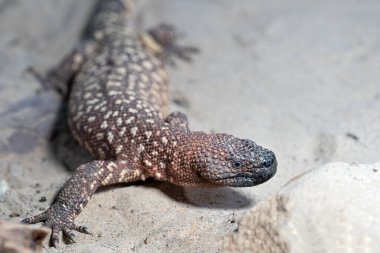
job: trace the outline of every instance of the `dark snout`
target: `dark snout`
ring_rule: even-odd
[[[262,150],[265,150],[265,155],[263,156],[261,166],[252,168],[248,173],[238,173],[234,179],[230,181],[230,185],[236,187],[246,187],[255,186],[263,183],[267,181],[272,178],[275,174],[277,170],[277,161],[275,156],[273,152],[265,149]]]
[[[253,178],[255,182],[255,186],[256,185],[263,183],[267,181],[274,176],[277,170],[277,161],[275,156],[273,152],[270,152],[263,162],[263,166],[260,168],[253,168],[252,170]]]

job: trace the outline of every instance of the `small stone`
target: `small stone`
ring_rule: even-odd
[[[9,214],[9,216],[7,217],[12,218],[19,217],[20,215],[20,213],[13,211]]]

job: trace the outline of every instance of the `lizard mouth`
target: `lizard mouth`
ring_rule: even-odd
[[[277,168],[277,161],[273,161],[275,162],[269,167],[254,168],[249,172],[244,172],[238,173],[234,175],[217,180],[217,184],[220,184],[228,186],[237,187],[247,187],[254,186],[258,185],[267,181],[275,175]]]

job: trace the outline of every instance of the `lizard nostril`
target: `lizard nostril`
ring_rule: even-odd
[[[268,168],[268,167],[272,166],[275,160],[275,159],[274,155],[269,155],[271,156],[266,157],[263,163],[263,166]]]

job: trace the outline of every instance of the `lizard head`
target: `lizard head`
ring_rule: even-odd
[[[253,141],[245,139],[240,139],[228,134],[208,134],[197,132],[192,132],[191,142],[186,143],[183,154],[187,154],[187,164],[182,164],[182,168],[189,168],[193,173],[193,177],[197,177],[195,181],[199,184],[214,186],[224,186],[243,187],[254,186],[265,182],[274,176],[276,172],[277,166],[276,158],[273,152],[258,145]]]

